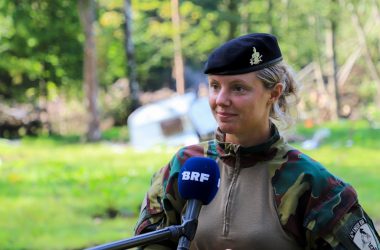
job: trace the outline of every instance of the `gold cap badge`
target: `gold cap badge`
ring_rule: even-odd
[[[258,63],[262,62],[262,58],[261,60],[262,56],[259,52],[257,52],[255,47],[253,47],[253,52],[250,60],[250,64],[253,65],[260,64]]]

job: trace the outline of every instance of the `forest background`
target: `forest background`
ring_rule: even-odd
[[[380,218],[376,213],[380,207],[379,196],[374,190],[379,190],[376,164],[379,150],[380,104],[380,0],[323,0],[317,1],[295,0],[193,0],[189,1],[127,0],[39,0],[0,0],[0,136],[0,140],[1,202],[4,206],[0,210],[0,245],[2,249],[74,249],[130,235],[141,198],[155,169],[163,165],[173,152],[157,150],[147,154],[117,145],[87,144],[83,142],[111,140],[120,143],[127,143],[129,137],[126,122],[131,112],[141,105],[177,94],[193,91],[199,92],[206,83],[202,70],[208,54],[221,43],[240,35],[253,32],[274,33],[278,38],[285,61],[293,67],[300,83],[299,122],[305,137],[313,133],[302,129],[327,126],[335,132],[329,146],[311,154],[329,166],[339,166],[335,171],[357,184],[371,215]],[[58,247],[50,247],[58,239],[62,240]],[[15,139],[21,139],[21,145],[14,147]],[[45,217],[39,218],[38,211],[45,211]],[[337,156],[332,159],[328,157],[332,151]],[[348,148],[354,140],[356,149]],[[363,167],[360,172],[356,167],[358,163]],[[28,217],[32,220],[23,226]]]
[[[301,84],[300,120],[312,120],[316,122],[339,118],[363,118],[374,123],[379,116],[380,86],[379,0],[367,0],[363,1],[347,0],[320,1],[306,4],[304,0],[235,1],[229,0],[157,1],[143,0],[134,2],[118,0],[80,1],[64,0],[57,2],[47,1],[13,1],[3,0],[0,4],[0,56],[0,97],[3,116],[11,116],[17,111],[18,117],[2,118],[10,123],[15,119],[38,123],[34,126],[15,127],[16,135],[11,131],[0,131],[4,138],[32,132],[35,126],[40,130],[36,133],[70,134],[88,134],[89,141],[99,139],[101,130],[117,125],[124,125],[130,112],[139,105],[151,101],[152,96],[145,93],[161,90],[162,96],[167,97],[170,90],[180,92],[196,91],[205,80],[202,69],[208,54],[220,44],[239,35],[254,32],[268,32],[277,35],[283,51],[284,58],[298,74]]]

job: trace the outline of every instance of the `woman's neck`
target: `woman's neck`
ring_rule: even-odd
[[[267,124],[269,125],[265,126],[264,126],[260,129],[258,128],[252,129],[252,132],[244,134],[226,134],[226,136],[225,141],[230,143],[237,144],[238,144],[244,147],[249,147],[258,145],[264,143],[270,138],[271,134],[271,130],[270,123]]]

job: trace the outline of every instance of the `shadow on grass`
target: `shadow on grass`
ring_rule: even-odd
[[[91,143],[86,141],[85,135],[63,135],[53,134],[51,135],[27,136],[21,139],[23,143],[27,144],[56,145],[68,145],[72,144]],[[101,132],[101,138],[99,142],[105,141],[120,142],[129,142],[129,137],[128,130],[126,126],[122,126],[120,127],[114,127]]]
[[[78,135],[64,135],[66,136],[60,135],[39,135],[41,136],[32,137],[30,136],[22,138],[23,143],[27,145],[28,144],[37,144],[50,145],[48,144],[55,145],[65,145],[83,143],[84,141],[82,137]]]

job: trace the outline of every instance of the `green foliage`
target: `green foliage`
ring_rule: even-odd
[[[199,69],[203,64],[208,53],[215,47],[231,37],[247,32],[274,32],[279,38],[286,58],[297,70],[314,59],[324,57],[324,32],[328,28],[330,19],[336,20],[339,24],[338,42],[349,47],[352,43],[343,44],[347,37],[354,37],[356,33],[351,25],[345,25],[350,19],[350,10],[337,2],[324,0],[307,4],[303,0],[285,1],[277,2],[270,7],[268,1],[247,2],[243,1],[193,1],[181,1],[180,11],[182,18],[181,32],[184,58],[187,64]],[[29,88],[34,89],[34,98],[42,91],[40,82],[51,81],[59,87],[63,85],[78,85],[81,79],[83,34],[80,26],[76,3],[69,0],[56,2],[46,1],[23,1],[18,3],[8,0],[4,0],[0,6],[0,20],[2,24],[0,31],[2,40],[0,52],[3,59],[0,63],[0,77],[2,84],[1,95],[15,97],[16,93]],[[143,90],[153,90],[170,85],[173,53],[170,2],[143,0],[132,2],[134,21],[132,25],[138,66],[138,78]],[[124,47],[124,24],[123,1],[119,0],[108,1],[100,0],[98,4],[97,33],[97,46],[100,83],[105,86],[126,75],[126,61]],[[360,16],[369,16],[374,6],[367,1],[353,1],[352,7],[358,9]],[[378,56],[376,34],[369,36],[371,53]],[[346,61],[346,53],[340,53],[339,60]]]
[[[318,62],[324,66],[327,60],[326,35],[333,20],[337,25],[336,37],[338,70],[357,49],[360,42],[356,28],[352,23],[352,13],[357,13],[361,24],[366,32],[366,40],[372,60],[377,63],[380,58],[378,31],[379,9],[377,2],[370,0],[359,1],[355,0],[337,1],[321,0],[310,3],[303,0],[282,1],[214,0],[187,0],[180,1],[182,52],[185,64],[196,70],[201,71],[209,53],[216,47],[232,37],[251,32],[272,32],[278,37],[284,58],[296,71],[313,62]],[[84,36],[79,19],[76,1],[67,0],[57,1],[42,0],[38,1],[20,1],[2,0],[0,5],[0,98],[10,102],[19,101],[40,105],[41,96],[53,101],[58,95],[80,97],[82,93],[83,47]],[[138,82],[142,91],[158,90],[164,87],[174,87],[173,73],[173,45],[170,1],[146,0],[133,0],[132,5],[133,22],[132,26]],[[102,90],[106,89],[120,78],[125,78],[127,73],[124,26],[124,0],[98,0],[95,30],[99,82]],[[360,104],[365,106],[376,102],[375,93],[380,88],[369,72],[366,58],[362,55],[355,63],[354,71],[350,75],[347,84],[341,88],[342,101],[345,94],[360,94],[359,99]],[[123,99],[120,108],[101,106],[100,109],[105,111],[104,118],[112,114],[119,125],[125,119],[129,106],[128,99]],[[324,77],[328,72],[322,68]]]
[[[97,40],[96,39],[98,55],[99,82],[103,86],[107,86],[109,85],[119,78],[125,77],[126,73],[126,53],[124,50],[124,34],[123,29],[125,21],[122,7],[123,1],[99,1],[98,11],[99,9]]]
[[[0,84],[3,85],[0,89],[0,95],[7,98],[11,98],[23,101],[30,100],[34,100],[41,95],[46,96],[46,83],[51,82],[59,86],[69,85],[73,88],[73,83],[77,82],[81,77],[82,59],[82,47],[79,39],[79,35],[81,31],[76,9],[76,5],[70,0],[58,1],[4,1],[0,8],[0,20],[4,21],[4,27],[2,22],[2,27],[0,35],[2,45],[0,51],[2,59],[0,63]]]

